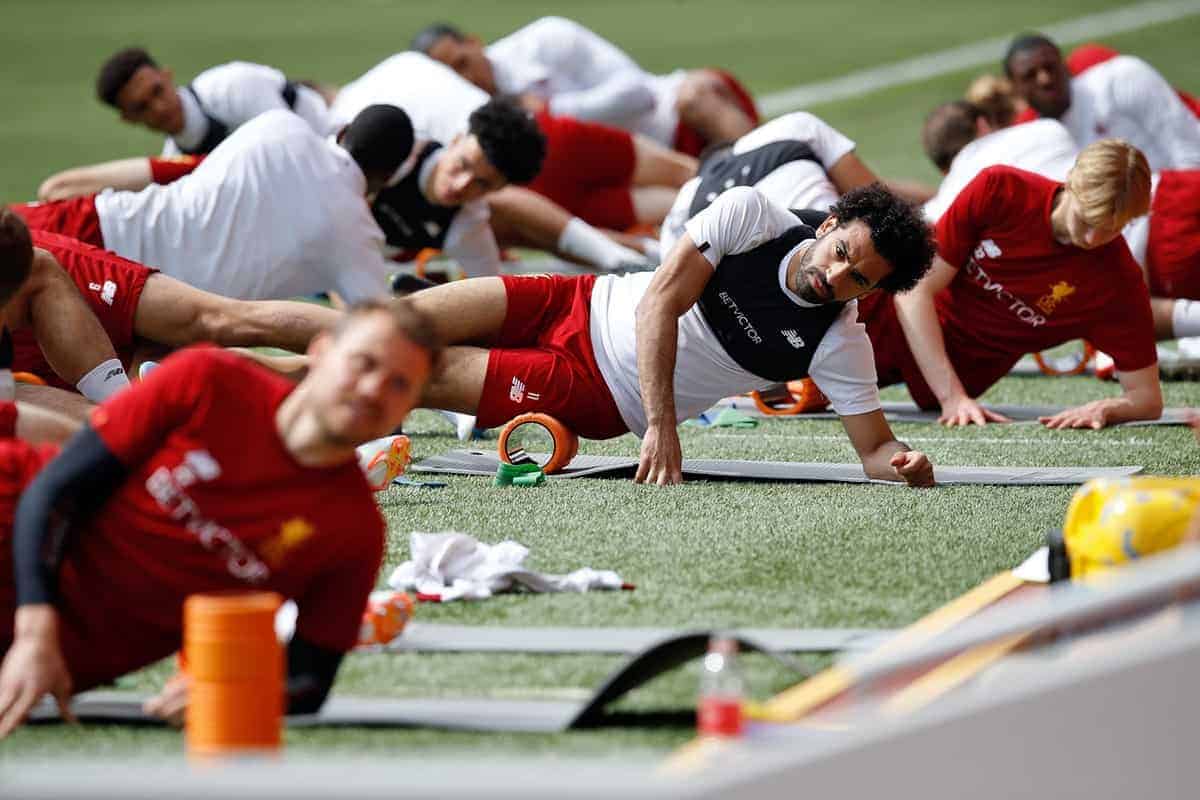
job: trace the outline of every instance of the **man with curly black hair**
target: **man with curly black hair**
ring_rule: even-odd
[[[930,231],[917,210],[876,183],[850,192],[814,227],[749,186],[730,189],[686,223],[686,231],[658,271],[618,276],[508,276],[456,283],[413,294],[414,305],[434,320],[440,339],[450,346],[422,401],[423,405],[477,415],[480,427],[497,426],[525,411],[550,413],[581,436],[604,439],[631,431],[644,439],[637,480],[663,485],[681,482],[681,454],[676,425],[725,397],[809,376],[830,399],[870,477],[927,486],[934,478],[928,458],[896,441],[882,413],[870,341],[858,320],[856,299],[878,287],[893,293],[913,286],[929,267],[934,250]]]

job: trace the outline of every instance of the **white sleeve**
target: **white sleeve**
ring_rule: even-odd
[[[243,62],[232,62],[203,71],[191,84],[205,109],[215,117],[228,125],[231,131],[264,112],[275,109],[290,110],[282,94],[287,79],[283,73],[271,67]]]
[[[1175,91],[1160,74],[1149,65],[1137,58],[1125,56],[1121,76],[1111,82],[1114,106],[1133,123],[1145,129],[1148,136],[1159,144],[1167,154],[1166,164],[1172,169],[1188,169],[1200,167],[1200,121],[1184,104]]]
[[[334,272],[332,276],[332,286],[345,301],[350,304],[390,294],[389,278],[396,270],[396,264],[386,258],[382,250],[382,231],[378,237],[362,237],[350,243],[344,243],[342,251],[330,265]]]
[[[476,200],[465,204],[453,218],[444,240],[443,253],[457,261],[468,277],[496,276],[500,271],[500,252],[489,222],[490,214],[486,201]]]
[[[650,83],[650,77],[624,52],[582,25],[561,17],[546,17],[528,26],[521,34],[535,40],[536,61],[550,76],[556,75],[576,88],[569,91],[557,91],[550,101],[550,111],[554,114],[598,121],[616,121],[633,117],[653,109],[656,104],[656,96]]]
[[[841,417],[872,412],[881,408],[873,350],[865,325],[858,321],[857,301],[851,301],[822,339],[811,361],[809,375],[830,401],[835,412]]]
[[[680,189],[660,228],[660,251],[664,259],[685,232],[684,226],[688,218],[688,213],[696,191],[701,181],[700,177],[692,177]]]
[[[776,237],[799,224],[799,220],[790,212],[772,202],[752,187],[734,187],[724,192],[707,208],[688,221],[684,227],[692,241],[714,268],[724,256],[748,251]]]
[[[791,113],[770,123],[775,131],[773,138],[781,139],[785,138],[798,140],[806,143],[813,150],[823,167],[827,170],[848,153],[854,151],[856,143],[818,117],[810,113],[801,111]]]

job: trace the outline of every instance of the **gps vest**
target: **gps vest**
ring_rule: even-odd
[[[688,212],[690,218],[706,208],[723,192],[736,186],[753,186],[782,165],[795,161],[808,160],[821,164],[814,151],[806,144],[798,140],[783,140],[772,142],[740,154],[734,154],[730,151],[716,155],[702,164],[699,173],[701,181],[697,188]]]
[[[408,174],[398,183],[381,191],[372,206],[373,216],[385,234],[387,243],[391,246],[415,251],[424,248],[442,248],[450,225],[461,206],[442,206],[434,204],[426,199],[419,186],[421,172],[424,165],[443,145],[430,142],[425,148]]]
[[[778,237],[744,253],[725,256],[717,266],[698,303],[701,312],[725,351],[746,371],[765,379],[780,382],[806,377],[814,354],[823,337],[843,310],[844,304],[835,302],[812,308],[798,306],[780,287],[779,273],[782,260],[799,243],[816,237],[813,228],[800,224]]]
[[[206,132],[201,142],[195,148],[186,148],[180,147],[181,152],[191,155],[201,155],[211,153],[231,132],[229,124],[219,119],[208,110],[198,94],[191,85],[183,87],[183,91],[187,91],[196,102],[207,122]],[[289,109],[294,109],[297,98],[297,83],[287,80],[279,93]]]

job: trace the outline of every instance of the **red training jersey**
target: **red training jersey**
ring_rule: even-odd
[[[1113,357],[1119,371],[1134,371],[1156,363],[1155,337],[1148,291],[1140,270],[1120,235],[1103,247],[1087,250],[1056,241],[1049,218],[1060,184],[1030,172],[1004,166],[986,168],[966,186],[935,227],[939,256],[959,270],[951,284],[934,299],[948,355],[970,396],[977,396],[1006,374],[1023,354],[1042,350],[1076,339],[1086,339]],[[881,381],[905,380],[919,403],[924,401],[918,394],[928,392],[903,335],[899,336],[892,299],[872,299],[863,316],[875,347]]]
[[[63,648],[77,691],[148,665],[181,647],[183,601],[191,593],[236,589],[272,590],[298,602],[297,635],[318,646],[343,652],[355,646],[363,610],[382,560],[386,527],[356,460],[323,469],[300,465],[285,448],[275,427],[275,414],[293,384],[237,355],[209,347],[188,348],[168,358],[144,380],[119,393],[93,412],[92,427],[130,472],[120,488],[83,529],[72,532],[62,564],[59,587]]]
[[[62,235],[36,230],[30,232],[34,246],[49,251],[70,277],[106,332],[119,358],[128,366],[135,341],[134,322],[143,287],[155,270],[92,245]],[[14,353],[13,370],[30,372],[46,380],[48,384],[73,391],[74,387],[66,383],[55,373],[46,360],[32,328],[12,330]]]

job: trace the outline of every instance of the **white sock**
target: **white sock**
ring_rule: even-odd
[[[467,441],[472,438],[475,428],[476,416],[445,410],[439,410],[437,411],[441,414],[456,427],[456,433],[460,441]]]
[[[1183,299],[1177,299],[1172,310],[1172,321],[1174,338],[1181,338],[1200,335],[1200,302]]]
[[[562,253],[608,271],[616,270],[635,265],[642,266],[648,263],[646,256],[614,242],[599,231],[578,217],[573,217],[566,225],[557,243],[557,249]]]
[[[114,358],[106,361],[89,371],[75,386],[84,397],[94,403],[100,403],[118,391],[128,386],[130,382],[120,361]]]

